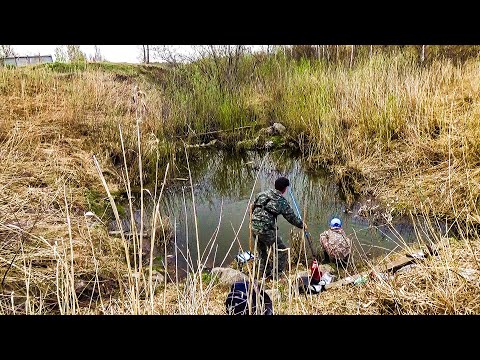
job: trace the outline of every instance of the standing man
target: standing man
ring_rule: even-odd
[[[283,196],[290,184],[288,179],[284,177],[279,177],[275,182],[275,189],[270,189],[258,194],[252,206],[252,233],[255,238],[260,257],[259,271],[263,275],[265,270],[265,277],[272,277],[272,267],[270,263],[267,264],[268,251],[275,242],[277,245],[277,249],[285,249],[286,247],[283,243],[281,238],[277,233],[278,228],[276,225],[278,215],[282,215],[288,222],[297,227],[307,229],[306,225],[299,217],[295,215],[294,211],[290,206],[288,202]],[[287,258],[286,252],[280,251],[278,255],[278,273],[280,274],[285,270]]]

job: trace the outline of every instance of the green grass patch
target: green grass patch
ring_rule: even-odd
[[[87,189],[85,192],[85,195],[89,209],[90,211],[94,212],[97,216],[102,217],[106,212],[109,205],[108,199],[107,199],[101,194],[94,190]]]
[[[217,284],[219,280],[218,281],[218,277],[213,276],[211,273],[207,272],[203,272],[202,275],[202,281],[204,285],[210,285],[210,283]]]

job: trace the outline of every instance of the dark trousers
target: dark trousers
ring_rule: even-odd
[[[330,262],[330,258],[328,254],[324,249],[323,252],[323,257],[321,263],[324,264],[328,264]]]
[[[328,254],[324,249],[323,251],[323,258],[321,262],[323,264],[327,264],[332,262],[342,266],[344,268],[348,267],[349,257],[348,257],[345,259],[340,260],[336,259],[331,259]]]
[[[254,232],[253,235],[255,236],[257,244],[257,248],[259,255],[259,271],[262,276],[265,270],[265,277],[272,275],[272,262],[273,256],[277,256],[276,255],[273,250],[272,246],[276,243],[277,249],[287,249],[280,236],[274,231],[264,234],[258,234]],[[284,271],[287,264],[287,253],[284,251],[279,251],[278,254],[278,272],[279,274]],[[270,256],[268,263],[267,262],[268,253],[270,248],[272,248]]]

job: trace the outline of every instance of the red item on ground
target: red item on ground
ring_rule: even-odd
[[[317,260],[313,260],[311,267],[311,271],[312,281],[313,284],[317,284],[319,283],[322,276],[322,273],[319,269],[318,265]]]

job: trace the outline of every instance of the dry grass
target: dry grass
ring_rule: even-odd
[[[203,279],[201,272],[191,273],[183,283],[157,281],[150,258],[142,259],[143,238],[135,238],[130,246],[126,239],[111,237],[100,222],[83,214],[94,210],[102,221],[105,214],[98,211],[98,202],[115,209],[115,193],[133,186],[142,186],[143,180],[156,175],[159,197],[163,176],[175,167],[177,144],[169,141],[187,122],[187,115],[195,113],[187,101],[172,106],[172,98],[145,82],[138,83],[97,70],[59,74],[44,68],[0,70],[0,272],[2,283],[0,313],[55,313],[68,314],[93,313],[223,314],[228,287]],[[434,223],[427,232],[418,232],[419,244],[435,241],[440,244],[440,256],[427,259],[409,272],[397,274],[391,281],[370,281],[362,286],[350,286],[312,296],[299,295],[293,282],[304,247],[294,249],[294,271],[289,279],[268,284],[281,292],[281,300],[275,303],[276,312],[282,314],[464,314],[479,313],[478,240],[480,181],[480,151],[479,62],[471,60],[456,66],[447,60],[435,61],[427,67],[420,67],[406,58],[391,59],[380,54],[353,68],[326,68],[321,64],[285,68],[281,78],[243,86],[238,106],[247,106],[256,111],[260,122],[268,122],[272,113],[282,121],[301,145],[313,164],[328,164],[346,189],[369,191],[394,205],[395,211],[420,213],[446,223],[455,230],[455,238],[446,236]],[[230,121],[216,126],[243,125],[244,114],[235,122],[236,112],[223,103],[223,116]],[[161,218],[151,232],[165,238],[170,229]],[[206,118],[197,120],[196,128],[211,129]],[[210,89],[204,99],[215,99],[215,91]],[[98,195],[94,199],[87,197],[87,190]]]
[[[331,290],[314,295],[299,294],[295,279],[297,275],[304,272],[301,266],[296,268],[294,264],[288,279],[267,283],[263,289],[276,289],[280,297],[273,297],[275,314],[348,314],[352,315],[373,314],[478,314],[480,310],[480,270],[478,262],[479,241],[467,242],[444,237],[437,242],[438,256],[433,256],[418,262],[406,271],[399,271],[386,280],[372,278],[364,285],[347,285],[335,290]],[[216,284],[204,292],[203,308],[195,313],[174,295],[178,291],[172,284],[167,291],[167,312],[174,314],[225,314],[224,300],[229,292],[229,286]],[[383,264],[393,260],[399,255],[389,255],[383,259]],[[405,245],[405,252],[418,250],[418,246],[410,247]],[[188,286],[180,285],[182,289]],[[432,227],[431,231],[438,232]]]
[[[365,285],[350,285],[334,291],[328,291],[319,295],[314,295],[306,311],[299,312],[306,314],[468,314],[478,314],[480,310],[480,297],[478,257],[478,242],[473,242],[471,248],[462,243],[449,239],[443,239],[440,245],[440,255],[419,263],[409,271],[395,274],[391,280],[369,280]]]
[[[122,180],[111,160],[114,154],[122,154],[118,133],[118,123],[131,130],[135,128],[136,108],[131,102],[134,85],[115,82],[113,76],[102,72],[63,74],[56,74],[44,69],[0,69],[0,185],[0,247],[2,286],[2,312],[12,312],[19,303],[27,313],[47,312],[74,313],[78,312],[78,296],[81,300],[87,295],[81,293],[91,293],[96,302],[103,302],[98,293],[108,296],[115,291],[126,270],[122,243],[116,238],[109,236],[106,228],[96,219],[83,216],[88,211],[98,211],[105,202],[104,196],[89,198],[88,193],[100,194],[104,192],[93,163],[93,154],[98,154],[110,189],[115,192],[119,191]],[[151,133],[146,132],[144,152],[152,151]],[[136,145],[136,138],[130,130],[128,141]],[[100,212],[95,215],[106,222],[105,213]],[[15,305],[9,306],[14,293]],[[149,122],[147,118],[145,122],[147,130]]]

